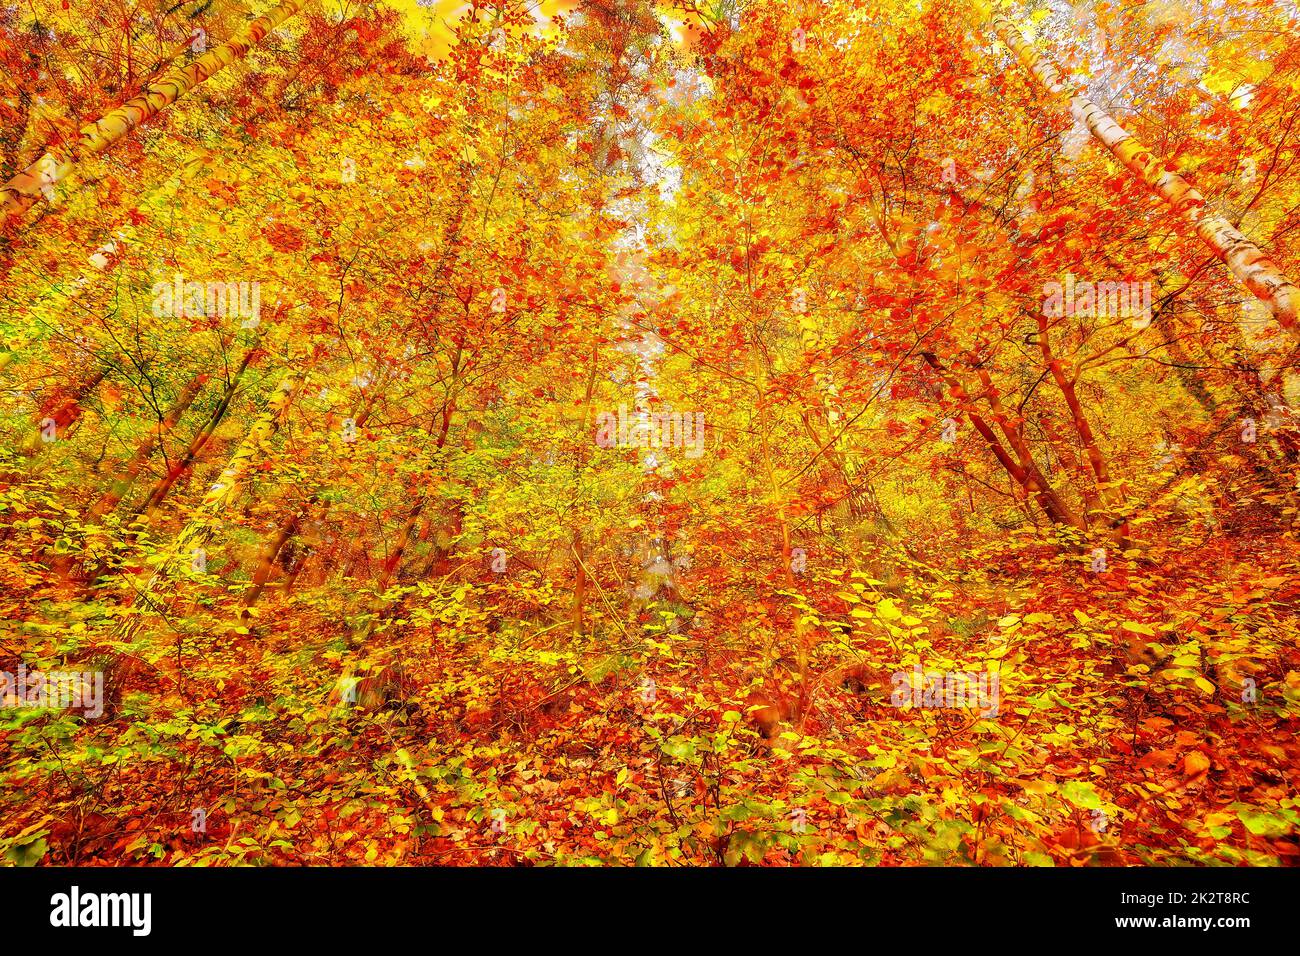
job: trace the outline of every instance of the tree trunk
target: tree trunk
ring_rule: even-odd
[[[155,590],[181,559],[207,544],[220,526],[223,512],[235,501],[247,472],[257,458],[262,446],[276,434],[287,412],[289,402],[297,382],[295,373],[291,372],[282,379],[265,410],[254,423],[216,482],[203,498],[196,511],[167,549],[149,580],[140,588],[139,597],[149,604]],[[141,615],[132,615],[121,628],[120,639],[130,640],[142,625]]]
[[[247,609],[256,604],[273,574],[276,560],[285,544],[296,535],[304,520],[308,518],[318,499],[318,495],[312,495],[302,507],[294,510],[263,548],[249,588],[243,596],[243,609],[240,617],[247,617]]]
[[[1207,203],[1203,196],[1178,173],[1171,170],[1079,89],[1071,89],[1064,84],[1054,64],[1036,51],[1019,29],[1006,17],[996,13],[990,21],[994,31],[1051,97],[1069,102],[1071,112],[1085,123],[1092,134],[1130,171],[1171,207],[1176,216],[1193,226],[1199,237],[1254,296],[1267,302],[1279,324],[1293,336],[1300,337],[1296,314],[1300,304],[1300,291],[1261,250]],[[977,0],[976,7],[987,18],[990,5]]]
[[[0,227],[9,224],[28,209],[41,195],[67,176],[81,160],[104,151],[123,138],[133,129],[156,115],[212,76],[243,57],[268,34],[302,9],[308,0],[284,0],[280,4],[254,20],[228,42],[211,50],[186,67],[172,70],[151,85],[140,95],[81,129],[76,139],[57,149],[49,151],[10,180],[0,191]]]
[[[175,403],[167,414],[141,443],[121,476],[117,478],[91,509],[89,517],[91,521],[97,521],[115,509],[141,472],[162,440],[175,426],[197,397],[211,377],[207,372],[193,378],[178,396]]]
[[[950,392],[964,407],[968,420],[989,446],[994,455],[1014,481],[1028,494],[1032,495],[1052,523],[1082,529],[1082,523],[1050,486],[1038,468],[1022,438],[1015,432],[1000,410],[1000,404],[994,411],[996,421],[1017,454],[1018,461],[1012,458],[987,422],[974,409],[973,401],[959,380],[941,365],[933,353],[926,352],[921,354],[928,365],[942,375],[949,386]]]
[[[575,580],[571,618],[571,632],[575,637],[581,635],[584,625],[585,601],[587,586],[587,572],[583,537],[581,528],[573,528],[571,538]],[[574,466],[575,478],[580,480],[582,470],[587,460],[587,441],[591,439],[592,417],[592,403],[599,360],[599,344],[592,347],[590,372],[585,390],[579,447]]]
[[[61,400],[56,398],[54,403],[41,412],[36,431],[30,435],[24,447],[25,454],[29,457],[34,456],[43,449],[46,443],[43,433],[44,427],[42,423],[47,419],[53,420],[56,438],[78,420],[83,413],[81,403],[99,386],[106,376],[108,370],[100,369],[74,388],[71,394]]]
[[[1108,510],[1114,510],[1123,505],[1113,486],[1106,460],[1099,447],[1077,395],[1074,378],[1067,376],[1061,362],[1053,353],[1050,345],[1048,318],[1040,312],[1037,317],[1039,329],[1038,340],[1041,352],[1054,381],[1066,402],[1073,423],[1096,481],[1099,496]],[[1116,529],[1121,537],[1127,534],[1127,523]],[[1106,514],[1108,524],[1112,515]]]
[[[223,421],[244,374],[260,348],[260,341],[246,352],[230,381],[219,403],[203,427],[192,439],[185,453],[156,484],[133,517],[139,517],[147,525],[156,510],[182,475],[190,468],[219,425]]]

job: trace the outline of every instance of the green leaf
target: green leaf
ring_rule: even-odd
[[[1238,817],[1249,832],[1256,836],[1273,837],[1283,836],[1290,832],[1292,825],[1278,815],[1246,808],[1237,811]]]
[[[1059,791],[1068,801],[1078,807],[1089,810],[1102,809],[1102,798],[1089,783],[1078,781],[1067,781],[1060,784]]]
[[[5,853],[5,859],[19,867],[33,867],[43,858],[48,848],[44,835],[10,847]]]

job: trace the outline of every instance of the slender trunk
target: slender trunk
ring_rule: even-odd
[[[297,381],[296,374],[291,372],[282,379],[264,412],[258,417],[216,481],[206,494],[196,510],[158,562],[155,571],[139,591],[140,598],[151,605],[153,592],[181,560],[206,546],[221,525],[223,514],[236,499],[247,473],[265,444],[277,433],[284,418]],[[141,615],[133,615],[121,628],[120,637],[129,641],[142,625]]]
[[[587,587],[587,574],[584,545],[581,528],[573,528],[571,544],[574,561],[575,583],[571,615],[573,636],[581,635],[584,625],[585,601]],[[585,390],[579,448],[575,463],[575,479],[579,479],[587,460],[588,442],[591,438],[592,418],[592,403],[599,360],[599,344],[592,347],[591,366]]]
[[[448,226],[446,239],[436,272],[435,290],[440,302],[448,293],[439,286],[447,279],[458,260],[465,212],[468,202],[468,184],[454,212],[454,219]],[[400,564],[414,528],[430,499],[426,495],[415,502],[398,536],[397,543],[381,569],[379,594],[386,590],[388,583]],[[456,395],[464,354],[459,343],[452,359],[452,378],[443,406],[441,427],[436,447],[440,453],[446,442],[456,405]],[[469,319],[469,306],[467,301],[464,306],[466,319]],[[460,168],[462,176],[467,175],[467,169],[463,164]]]
[[[1038,340],[1041,352],[1054,381],[1066,402],[1073,423],[1096,481],[1097,490],[1107,509],[1116,509],[1122,506],[1122,500],[1114,488],[1106,460],[1102,453],[1078,398],[1075,386],[1076,378],[1067,375],[1060,359],[1055,356],[1050,346],[1048,318],[1040,313],[1037,317],[1039,328]],[[1121,535],[1127,534],[1127,524],[1118,529]]]
[[[220,401],[208,420],[192,439],[183,456],[169,466],[167,472],[155,484],[142,504],[134,510],[126,523],[128,529],[123,539],[125,545],[133,544],[150,525],[157,509],[175,484],[190,468],[224,418],[242,377],[253,358],[259,350],[260,344],[256,344],[246,352]],[[109,569],[108,559],[104,558],[83,578],[89,585],[104,576]]]
[[[1098,518],[1104,515],[1105,508],[1096,486],[1095,478],[1089,470],[1089,466],[1084,464],[1074,452],[1073,442],[1058,430],[1050,418],[1044,418],[1042,425],[1051,446],[1055,451],[1057,457],[1070,472],[1078,476],[1081,495],[1084,501],[1086,512],[1084,516],[1086,524],[1089,518]]]
[[[850,515],[856,519],[862,512],[856,485],[856,467],[850,456],[841,452],[838,433],[839,415],[833,404],[839,396],[832,375],[825,371],[814,371],[814,379],[818,401],[817,423],[813,421],[813,412],[805,413],[803,417],[805,428],[819,450],[825,448],[825,454],[836,475],[843,485]],[[810,313],[805,312],[800,316],[799,328],[802,357],[813,362],[825,346]],[[824,440],[818,427],[823,421],[830,438]]]
[[[251,606],[259,598],[272,571],[276,560],[284,546],[295,536],[319,501],[319,491],[313,491],[299,507],[282,523],[263,548],[252,586],[245,596],[245,607]],[[351,417],[355,429],[363,429],[373,413],[376,401],[387,385],[389,378],[384,376],[357,407]],[[324,431],[325,435],[333,435],[334,413],[330,412],[327,416]],[[260,581],[258,576],[265,574]]]
[[[207,542],[220,524],[222,512],[235,502],[244,478],[264,444],[278,432],[297,382],[295,373],[291,372],[282,379],[265,410],[257,419],[214,484],[205,495],[196,514],[181,531],[171,549],[172,557]]]
[[[776,516],[780,533],[783,574],[787,588],[792,591],[799,591],[793,568],[793,552],[791,530],[780,487],[776,478],[769,437],[769,423],[765,401],[767,389],[768,371],[761,355],[755,350],[755,363],[759,387],[758,406],[761,453],[770,491],[774,499]],[[804,616],[795,608],[796,658],[800,676],[800,695],[792,717],[802,725],[809,699],[810,687],[811,629],[805,622]]]
[[[418,499],[408,512],[408,516],[399,532],[395,545],[385,561],[380,574],[378,591],[381,595],[387,588],[398,567],[413,536],[413,531],[424,510],[432,499],[428,494]],[[452,392],[442,410],[442,420],[439,434],[434,447],[439,453],[444,448],[449,434],[451,419],[454,413],[455,403],[454,391],[458,374],[459,354],[453,368]]]
[[[1251,293],[1268,304],[1279,324],[1293,336],[1300,337],[1296,314],[1300,304],[1300,291],[1274,262],[1218,212],[1167,162],[1159,160],[1105,111],[1090,100],[1081,89],[1067,87],[1052,61],[1039,54],[1012,21],[997,13],[991,19],[992,28],[1051,97],[1069,102],[1072,113],[1086,124],[1090,131],[1128,170],[1170,206],[1175,215],[1192,226],[1203,241]],[[987,3],[977,0],[976,6],[987,17],[990,9]]]
[[[1082,530],[1084,524],[1060,498],[1042,475],[1018,431],[1012,430],[1001,410],[995,390],[989,395],[991,408],[995,421],[1003,432],[1019,461],[1012,458],[985,419],[975,411],[973,402],[959,380],[939,363],[934,353],[922,352],[922,356],[929,366],[939,372],[949,386],[950,393],[962,403],[968,420],[989,446],[993,454],[1012,478],[1027,495],[1032,495],[1052,523],[1071,526]],[[873,207],[873,213],[878,230],[896,259],[901,255],[897,242],[889,233],[879,211]],[[856,153],[849,147],[848,152],[856,159]]]
[[[792,566],[792,538],[786,510],[781,498],[781,490],[776,478],[768,434],[769,422],[764,396],[766,388],[760,390],[758,405],[761,456],[770,491],[774,498],[776,515],[780,538],[780,552],[782,556],[783,574],[787,586],[793,590],[797,585]]]
[[[54,437],[59,437],[84,414],[81,403],[99,386],[106,376],[108,370],[100,369],[74,388],[71,394],[62,399],[58,399],[41,413],[37,428],[29,437],[24,447],[24,451],[29,457],[34,456],[43,449],[46,443],[45,430],[45,421],[53,421]]]
[[[847,457],[841,454],[836,446],[838,440],[834,438],[828,440],[818,426],[824,421],[828,429],[835,426],[822,414],[806,411],[801,416],[806,432],[816,448],[825,450],[825,457],[835,478],[844,490],[844,499],[848,505],[850,516],[856,519],[862,516],[864,510],[859,495],[856,470]]]
[[[274,571],[276,560],[285,544],[296,534],[318,499],[318,495],[312,495],[302,507],[293,511],[263,548],[249,588],[244,595],[241,617],[247,617],[247,609],[255,605],[271,578]]]
[[[95,503],[87,514],[87,524],[97,524],[116,507],[147,463],[158,443],[174,426],[191,404],[209,378],[208,374],[202,374],[192,379],[168,413],[141,443],[123,473]],[[50,565],[52,573],[67,582],[76,557],[72,551],[55,556]],[[97,577],[100,572],[96,571],[92,578]]]
[[[1049,517],[1054,514],[1056,522],[1083,529],[1083,522],[1053,488],[1039,467],[1025,438],[1020,424],[1011,422],[1001,403],[999,393],[986,369],[977,366],[975,370],[984,390],[984,398],[988,403],[995,422],[1018,457],[1021,468],[1029,482],[1028,488],[1050,507]]]
[[[968,420],[989,446],[995,457],[1015,482],[1029,495],[1033,496],[1049,520],[1056,524],[1081,528],[1081,523],[1064,504],[1050,487],[1030,455],[1026,463],[1027,447],[1011,429],[1004,415],[998,424],[1017,453],[1019,460],[1012,457],[1003,446],[993,429],[981,415],[975,411],[973,401],[961,382],[937,360],[934,353],[921,353],[927,364],[942,375],[949,387],[950,394],[963,405]]]
[[[210,378],[210,374],[204,373],[193,378],[178,396],[176,401],[166,415],[140,444],[121,476],[117,478],[91,509],[89,517],[91,521],[97,521],[112,511],[130,489],[162,440],[172,430],[192,404]]]
[[[157,482],[133,517],[139,518],[145,526],[151,521],[154,513],[179,479],[187,472],[224,418],[243,377],[252,360],[260,350],[260,341],[246,352],[215,409],[203,427],[192,439],[184,455],[171,466],[163,477]]]
[[[59,148],[49,151],[10,180],[0,191],[0,226],[8,224],[27,210],[42,195],[49,195],[54,185],[69,175],[79,162],[106,150],[134,129],[174,103],[215,74],[242,58],[266,36],[303,8],[308,0],[284,0],[280,4],[250,23],[228,42],[212,49],[186,67],[170,71],[136,97],[82,128],[76,138]]]
[[[576,636],[582,633],[584,626],[585,600],[587,585],[587,576],[585,564],[586,557],[582,535],[580,531],[575,530],[571,543],[576,567],[575,572],[576,576],[572,609],[572,633]]]
[[[413,531],[430,498],[422,497],[410,508],[408,515],[399,532],[393,548],[381,568],[377,590],[380,595],[386,591],[401,562],[407,548],[413,537]]]

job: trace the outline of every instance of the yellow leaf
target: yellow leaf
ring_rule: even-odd
[[[891,599],[886,598],[878,602],[876,608],[877,615],[883,620],[897,620],[902,617],[902,613],[898,608],[895,602]]]

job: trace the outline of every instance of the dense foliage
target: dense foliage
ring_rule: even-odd
[[[0,566],[0,670],[80,673],[104,689],[98,708],[33,706],[12,686],[0,712],[0,854],[14,864],[1291,864],[1297,857],[1299,375],[1291,277],[1300,274],[1300,12],[1266,0],[1040,0],[990,5],[952,0],[569,0],[536,2],[34,0],[0,12]],[[1033,65],[1035,55],[1055,61],[1065,92]],[[1107,121],[1132,137],[1108,149]]]

